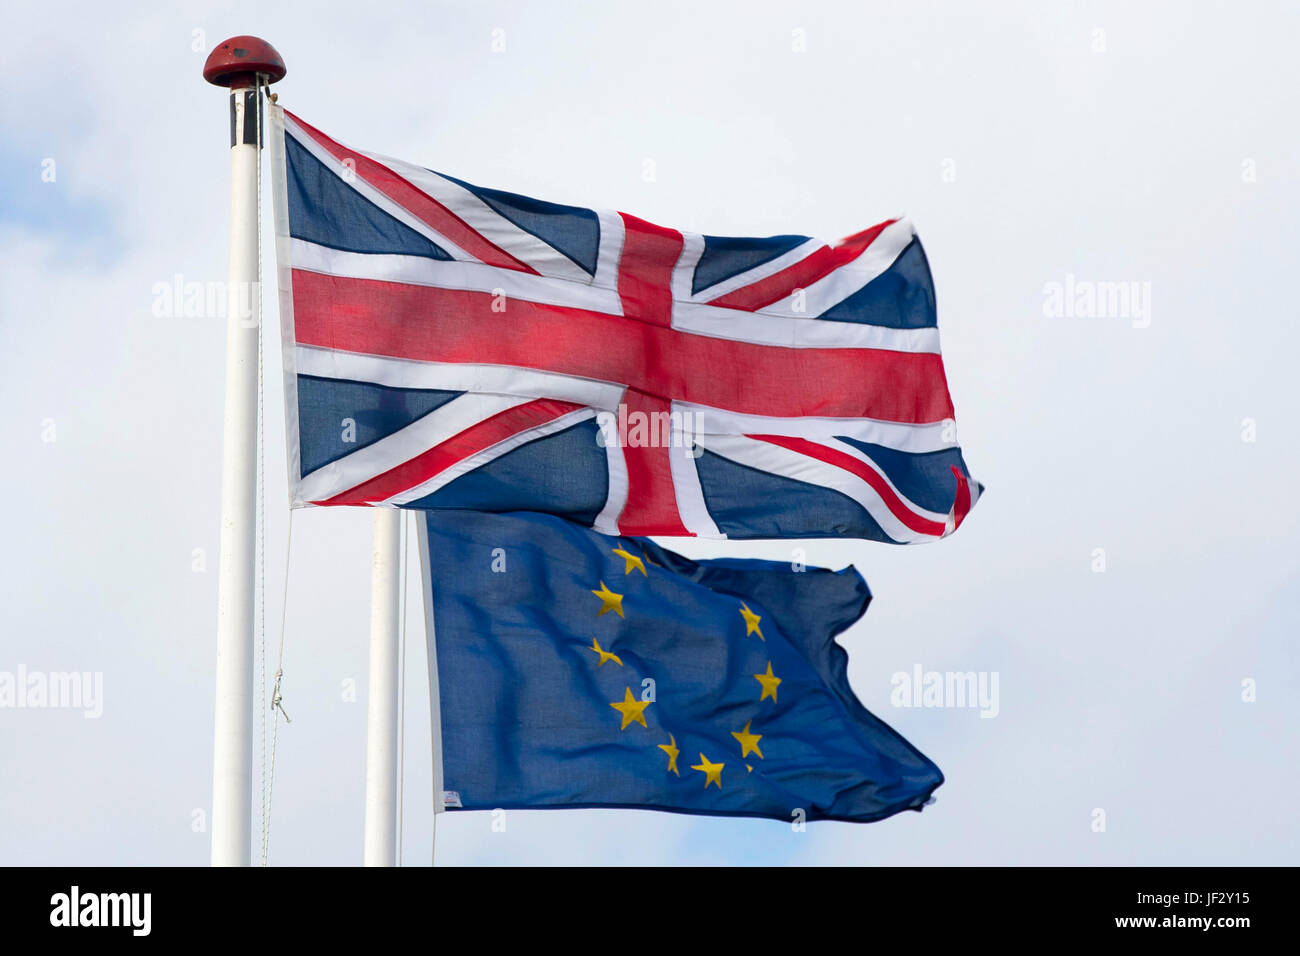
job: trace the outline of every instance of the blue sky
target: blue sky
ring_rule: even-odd
[[[0,669],[103,672],[105,713],[0,709],[0,862],[205,864],[209,838],[193,822],[209,808],[224,333],[221,318],[156,316],[155,283],[225,280],[229,183],[225,97],[198,76],[206,51],[231,34],[255,33],[275,42],[289,66],[280,101],[338,139],[480,183],[713,234],[842,236],[902,212],[913,218],[934,269],[946,362],[967,461],[989,491],[959,535],[914,549],[835,540],[803,543],[810,564],[859,565],[877,597],[864,621],[842,638],[862,701],[938,763],[948,777],[933,808],[866,827],[819,822],[800,834],[778,823],[614,811],[512,812],[502,833],[481,813],[439,819],[439,863],[1173,864],[1295,863],[1299,594],[1295,360],[1300,334],[1291,287],[1300,192],[1298,12],[1287,4],[1001,4],[980,13],[961,3],[410,4],[387,16],[360,16],[354,3],[18,4],[11,7],[0,152],[0,382],[10,545],[0,557]],[[370,515],[339,509],[297,515],[288,591],[284,702],[294,722],[279,733],[271,861],[288,865],[361,860]],[[418,601],[411,593],[403,859],[427,864],[430,837],[428,709]],[[278,642],[286,531],[281,394],[274,374],[266,395],[268,655]],[[999,674],[1000,712],[892,707],[890,676],[922,668]],[[1048,315],[1045,288],[1068,281],[1150,284],[1150,319]],[[723,544],[671,543],[694,557],[736,552],[786,560],[794,543]],[[266,367],[279,368],[278,337],[269,336]]]

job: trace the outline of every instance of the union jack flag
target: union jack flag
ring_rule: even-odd
[[[932,282],[925,254],[907,219],[889,220],[831,245],[799,234],[753,238],[716,237],[664,228],[627,214],[551,203],[474,185],[418,166],[346,147],[288,112],[275,108],[272,141],[292,500],[294,506],[364,505],[553,513],[612,534],[745,538],[851,536],[905,544],[935,539],[955,531],[980,495],[959,449],[940,350]]]

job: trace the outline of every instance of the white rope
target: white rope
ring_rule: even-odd
[[[289,572],[294,554],[294,510],[290,506],[285,537],[285,578],[279,601],[279,646],[276,656],[276,675],[270,696],[270,709],[272,716],[270,727],[270,764],[264,771],[265,795],[263,818],[263,844],[261,848],[261,865],[266,866],[270,859],[270,816],[276,791],[276,755],[279,742],[279,718],[285,718],[285,723],[291,723],[281,692],[281,683],[285,675],[285,625],[289,615]],[[261,148],[257,165],[257,268],[261,269]],[[263,83],[263,91],[270,103],[277,101],[269,86]],[[259,108],[259,143],[264,140]]]
[[[289,570],[291,563],[292,537],[294,512],[291,508],[288,513],[288,525],[284,569],[284,576],[278,657],[271,703],[271,708],[274,713],[271,741],[269,773],[266,779],[263,856],[261,865],[266,866],[269,859],[271,817],[278,737],[279,717],[283,716],[286,723],[292,723],[282,704],[281,685],[283,669],[289,582]]]
[[[254,99],[257,145],[256,199],[257,203],[257,332],[258,354],[257,385],[257,446],[256,513],[257,549],[255,562],[257,571],[258,643],[258,709],[260,733],[261,783],[259,797],[261,821],[261,861],[265,866],[267,853],[267,808],[264,788],[266,777],[265,650],[265,496],[264,327],[262,307],[262,211],[263,189],[262,182],[263,114],[259,87]]]
[[[269,763],[267,752],[266,658],[265,623],[265,486],[264,463],[265,441],[264,390],[264,341],[262,315],[262,158],[265,142],[263,116],[265,107],[259,96],[257,106],[258,166],[257,171],[258,317],[258,452],[259,600],[259,645],[258,706],[261,731],[261,777],[259,791],[261,818],[261,866],[268,866],[271,834],[271,817],[280,716],[287,724],[291,722],[282,704],[282,685],[294,513],[291,507],[288,513],[277,664],[269,709],[272,715]],[[270,99],[269,89],[263,76],[259,76],[259,91]]]

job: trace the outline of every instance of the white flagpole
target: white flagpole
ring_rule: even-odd
[[[374,508],[373,525],[373,549],[367,735],[364,858],[365,866],[394,866],[396,862],[396,839],[399,656],[401,564],[400,537],[403,514],[398,508]]]
[[[254,634],[258,342],[260,321],[258,207],[258,178],[262,132],[259,84],[276,82],[285,75],[284,63],[272,46],[254,37],[235,37],[218,46],[208,57],[202,74],[209,83],[230,88],[232,181],[229,282],[227,293],[227,329],[218,612],[211,863],[215,866],[247,866],[251,863],[252,722]]]

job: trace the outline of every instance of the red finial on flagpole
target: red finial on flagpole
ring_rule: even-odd
[[[237,36],[223,42],[213,49],[207,58],[203,68],[203,78],[214,85],[238,89],[255,86],[258,74],[264,75],[266,83],[274,83],[283,78],[287,71],[281,55],[267,42],[259,38],[250,36]]]

